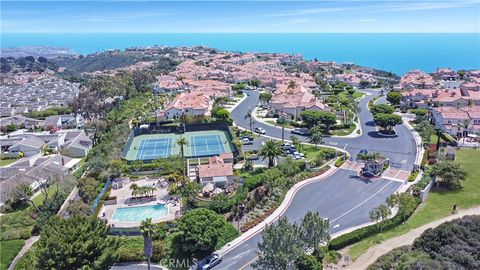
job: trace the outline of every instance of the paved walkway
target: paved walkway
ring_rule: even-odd
[[[476,207],[463,210],[459,210],[456,214],[440,219],[424,225],[418,228],[411,230],[405,234],[387,240],[369,249],[355,261],[348,266],[342,269],[366,269],[370,265],[374,263],[379,257],[387,253],[393,249],[405,245],[409,245],[413,244],[414,240],[420,236],[424,231],[430,228],[434,228],[445,222],[450,221],[454,219],[460,218],[467,215],[480,215],[480,207]]]
[[[34,243],[40,239],[40,236],[33,236],[26,240],[24,245],[20,251],[9,266],[8,270],[13,270],[18,262],[21,258],[30,248]]]

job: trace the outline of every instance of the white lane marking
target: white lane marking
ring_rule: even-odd
[[[338,145],[338,143],[336,142],[329,142],[330,145]]]
[[[347,148],[348,144],[349,143],[345,144],[344,149],[345,150]]]
[[[402,160],[401,162],[402,164],[406,164],[407,162],[407,160]]]
[[[340,227],[340,224],[335,224],[337,225],[333,226],[333,228],[337,228]]]
[[[353,208],[346,212],[334,219],[329,222],[333,222],[339,219],[355,210],[367,202],[375,196],[379,194],[382,191],[388,186],[393,183],[395,183],[392,181],[390,181],[379,190],[369,197]]]

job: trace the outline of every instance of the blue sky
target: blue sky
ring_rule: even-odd
[[[196,33],[237,33],[241,32],[248,33],[306,33],[310,32],[331,33],[396,33],[400,32],[413,33],[417,32],[432,33],[480,32],[480,0],[456,1],[424,1],[420,0],[400,1],[381,0],[371,1],[354,0],[293,2],[287,1],[209,1],[86,1],[9,1],[1,0],[1,31],[21,33],[30,32],[73,33],[115,32]]]

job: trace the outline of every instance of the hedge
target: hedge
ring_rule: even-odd
[[[340,157],[336,160],[335,165],[336,167],[340,167],[345,161],[343,157]]]
[[[354,231],[345,234],[331,240],[328,246],[330,250],[338,250],[358,242],[368,237],[382,232],[400,225],[401,224],[412,215],[414,211],[410,212],[405,219],[401,214],[402,210],[400,208],[397,214],[393,218],[386,220],[380,222],[369,226],[363,227]],[[416,208],[421,203],[418,199]]]

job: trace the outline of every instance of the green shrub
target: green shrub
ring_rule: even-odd
[[[331,250],[326,254],[325,259],[327,263],[332,263],[337,264],[341,258],[343,256],[340,253],[334,250]]]
[[[314,255],[303,254],[295,260],[295,265],[298,270],[321,270],[323,269],[322,265],[317,259]]]
[[[146,259],[143,253],[143,237],[139,236],[130,236],[128,237],[120,237],[120,243],[119,247],[116,252],[118,256],[118,262],[133,262],[142,261]]]
[[[418,174],[418,170],[417,172],[412,172],[408,177],[408,181],[411,182],[415,180]]]
[[[369,226],[363,227],[354,231],[345,234],[331,240],[329,244],[329,250],[338,250],[345,247],[360,241],[365,238],[370,236],[395,227],[401,224],[412,215],[414,211],[405,212],[401,206],[399,210],[393,218],[382,221]],[[419,203],[420,205],[420,200],[416,199],[417,207]]]
[[[344,156],[340,157],[336,160],[336,161],[334,165],[337,167],[340,167],[345,161],[343,157]]]

